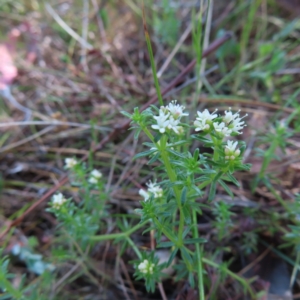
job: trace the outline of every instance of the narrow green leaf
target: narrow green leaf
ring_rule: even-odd
[[[220,184],[224,189],[231,197],[232,198],[234,198],[234,195],[230,189],[225,182],[220,179],[218,181]]]
[[[167,263],[167,266],[170,266],[176,255],[179,249],[179,248],[176,247],[172,252],[169,259]]]
[[[188,239],[184,240],[184,244],[191,244],[202,243],[206,243],[207,241],[206,239],[202,238],[190,238],[192,239]]]
[[[134,139],[137,140],[141,132],[141,128],[138,128],[134,134]]]
[[[159,159],[160,155],[160,153],[156,153],[148,162],[148,166],[149,165],[153,163],[157,160]]]
[[[180,248],[182,257],[186,264],[187,264],[189,270],[193,265],[194,263],[193,264],[193,260],[191,256],[188,252],[185,247],[182,247]]]
[[[239,187],[241,185],[239,183],[233,175],[229,173],[226,174],[228,178],[229,178],[231,182],[235,184],[235,185]]]
[[[182,154],[169,148],[167,148],[167,151],[172,154],[183,159],[187,158]]]
[[[145,151],[137,154],[133,157],[133,160],[143,157],[148,156],[154,153],[156,150],[147,150],[149,151]]]
[[[181,198],[181,203],[184,205],[186,203],[187,197],[187,187],[186,186],[182,189]]]
[[[184,205],[182,208],[185,220],[185,221],[187,224],[191,224],[191,219],[190,206],[188,205]]]
[[[209,194],[208,197],[208,201],[210,201],[214,200],[216,192],[216,181],[213,181],[210,186]]]
[[[132,119],[132,114],[129,113],[125,111],[120,111],[120,113],[130,119]]]
[[[174,246],[174,243],[170,241],[166,242],[162,242],[157,245],[157,248],[169,248],[170,246],[170,248]]]

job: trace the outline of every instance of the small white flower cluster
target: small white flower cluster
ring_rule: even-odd
[[[68,169],[73,169],[77,164],[78,163],[76,159],[72,158],[66,158],[65,161],[65,168]]]
[[[197,114],[198,116],[194,122],[195,131],[208,130],[210,129],[212,124],[216,132],[223,136],[229,136],[233,133],[242,134],[241,130],[246,126],[245,122],[241,120],[248,115],[247,114],[243,117],[240,117],[239,113],[240,111],[234,114],[231,112],[231,108],[229,108],[229,111],[225,111],[225,116],[222,117],[222,122],[219,123],[213,120],[219,117],[216,113],[216,109],[212,114],[206,109],[202,113],[198,111]]]
[[[240,155],[240,150],[238,149],[236,149],[236,147],[238,143],[237,141],[235,142],[229,140],[228,142],[227,140],[227,145],[225,147],[225,159],[228,160],[233,160]]]
[[[235,133],[242,134],[242,132],[240,132],[246,125],[244,121],[241,120],[249,115],[247,115],[247,114],[242,117],[241,118],[239,114],[240,110],[234,114],[232,114],[231,109],[230,107],[229,110],[230,111],[225,111],[225,115],[223,118],[223,120],[231,132]]]
[[[52,198],[52,207],[58,210],[62,207],[61,206],[68,200],[60,193],[55,195]]]
[[[93,184],[97,184],[102,177],[102,173],[99,171],[95,169],[91,172],[89,179],[88,180],[89,183]]]
[[[195,131],[206,130],[210,129],[210,124],[212,124],[214,119],[218,117],[218,115],[214,113],[218,110],[215,110],[211,115],[207,109],[205,109],[203,113],[197,111],[197,114],[198,116],[195,121],[194,124],[196,126]]]
[[[163,193],[163,189],[155,182],[153,184],[150,180],[148,184],[147,183],[148,188],[146,192],[144,189],[140,189],[139,192],[139,193],[144,199],[144,201],[148,201],[151,195],[153,195],[154,198],[158,198],[162,197]]]
[[[145,260],[141,262],[138,266],[138,268],[141,273],[148,274],[153,274],[154,266],[154,264],[149,261],[146,258]]]
[[[159,111],[159,115],[153,117],[156,121],[157,124],[152,125],[152,128],[159,131],[161,133],[165,133],[167,129],[172,130],[177,134],[182,134],[183,132],[183,127],[179,125],[181,117],[186,116],[188,116],[188,113],[184,113],[183,110],[184,112],[185,107],[178,104],[176,104],[178,100],[172,100],[167,107],[161,106]]]

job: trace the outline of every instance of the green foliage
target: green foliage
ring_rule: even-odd
[[[169,46],[173,47],[176,43],[178,38],[178,34],[180,26],[181,21],[176,15],[176,10],[170,5],[168,0],[163,0],[160,4],[159,10],[153,10],[153,26],[155,34],[161,39],[163,43],[165,43]]]
[[[134,114],[122,113],[131,118],[133,127],[139,132],[144,131],[152,143],[144,143],[150,149],[139,154],[135,158],[150,156],[149,164],[153,164],[153,157],[161,165],[155,168],[157,178],[161,178],[160,184],[149,182],[147,191],[139,190],[144,199],[141,203],[142,208],[136,211],[141,217],[141,223],[150,222],[152,230],[157,232],[156,238],[158,247],[171,247],[181,254],[182,262],[187,271],[182,270],[181,264],[174,268],[181,271],[179,277],[183,274],[189,281],[191,286],[195,286],[195,274],[198,274],[198,285],[203,292],[203,272],[199,244],[204,243],[205,239],[199,238],[197,229],[197,214],[202,214],[201,205],[197,200],[203,195],[203,189],[209,186],[209,201],[214,200],[217,187],[219,183],[229,195],[234,196],[225,181],[239,184],[232,174],[237,170],[248,170],[250,166],[242,163],[242,155],[245,149],[245,144],[231,141],[223,142],[225,137],[238,135],[245,125],[238,113],[234,114],[229,110],[222,116],[207,111],[197,113],[198,115],[192,126],[181,119],[189,114],[184,112],[184,107],[173,101],[166,106],[152,107],[141,114],[136,107]],[[215,206],[216,226],[219,230],[219,239],[223,238],[230,227],[232,213],[229,210],[231,206],[221,202]],[[211,149],[213,153],[201,152],[198,147],[193,153],[188,151],[194,141],[200,141],[205,148]],[[145,278],[147,289],[152,290],[153,286],[149,283],[149,274]],[[185,245],[195,245],[197,251],[191,252]],[[190,130],[200,131],[200,133],[189,135]],[[161,241],[163,235],[170,240],[166,242]],[[168,264],[172,263],[173,255]],[[139,279],[144,274],[139,274]]]
[[[269,186],[268,182],[267,169],[273,159],[279,159],[275,153],[279,149],[284,152],[286,148],[287,144],[287,139],[293,134],[293,130],[288,127],[288,123],[284,121],[277,121],[274,127],[271,127],[267,134],[264,133],[259,139],[261,146],[262,144],[265,149],[256,148],[257,155],[262,157],[263,159],[262,165],[260,171],[258,175],[253,182],[252,187],[253,192],[257,186],[262,180]]]
[[[219,202],[215,203],[213,210],[213,213],[216,217],[214,224],[217,230],[217,236],[219,241],[221,241],[230,235],[230,230],[233,226],[232,217],[235,214],[231,212],[230,209],[233,205],[226,203],[222,201]]]

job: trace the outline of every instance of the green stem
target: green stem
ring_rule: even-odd
[[[184,216],[181,201],[181,197],[180,192],[177,186],[174,186],[173,188],[179,210],[180,216],[179,224],[178,239],[178,245],[176,245],[180,248],[183,244],[183,240],[184,220]],[[161,151],[161,156],[167,172],[169,178],[172,183],[176,182],[177,178],[175,171],[173,170],[171,165],[169,159],[168,153],[164,150]]]
[[[130,236],[130,235],[144,226],[147,222],[142,222],[144,223],[140,223],[130,229],[126,231],[121,233],[116,233],[112,234],[100,235],[92,236],[91,235],[90,240],[97,241],[102,241],[115,239],[122,238],[126,238]]]
[[[202,247],[200,247],[199,243],[196,243],[195,246],[196,247],[197,263],[198,282],[199,294],[199,299],[201,300],[205,300],[204,286],[203,279],[203,275],[202,256]],[[197,222],[197,214],[195,210],[194,209],[192,213],[193,219],[193,237],[197,239],[199,236]]]
[[[155,63],[152,48],[149,34],[146,27],[146,21],[144,16],[144,23],[145,35],[147,46],[151,64],[154,81],[156,89],[157,95],[159,102],[160,106],[164,106],[163,101],[158,80]]]
[[[222,268],[223,272],[224,271],[230,276],[239,282],[247,289],[250,294],[253,300],[254,298],[255,300],[255,295],[252,289],[249,285],[247,281],[245,279],[234,273],[227,268]],[[220,269],[220,265],[206,258],[202,257],[202,261],[208,265],[209,265],[215,268]]]
[[[139,259],[142,259],[142,257],[141,253],[138,248],[133,242],[129,236],[127,236],[126,239],[127,241],[133,249],[137,255]]]
[[[165,149],[167,143],[167,136],[163,135],[161,139],[161,144],[159,145],[155,142],[154,138],[150,131],[145,127],[142,128],[142,129],[148,137],[156,146],[159,150],[169,178],[172,183],[176,182],[177,178],[176,174],[172,168],[171,164],[170,163],[168,153]],[[180,192],[177,186],[174,186],[174,191],[180,215],[179,226],[179,235],[178,233],[179,238],[177,242],[179,249],[183,244],[183,240],[184,220],[184,216],[181,203],[180,196]],[[167,234],[163,231],[166,236],[171,240],[174,242],[173,239],[166,235]],[[162,146],[164,149],[161,149]]]
[[[215,138],[212,136],[211,135],[211,139],[214,145],[213,159],[216,163],[219,159],[219,151],[218,151],[222,143],[222,140],[219,140]]]
[[[254,298],[255,300],[255,295],[252,289],[246,280],[240,276],[234,273],[227,268],[226,267],[222,267],[218,264],[204,257],[202,257],[202,262],[213,267],[217,269],[223,269],[221,270],[227,273],[227,274],[242,284],[249,292],[253,300]],[[191,255],[195,255],[194,254],[190,249],[186,248],[185,248]]]
[[[233,85],[233,91],[235,95],[236,93],[239,88],[243,76],[241,76],[241,69],[244,64],[245,64],[247,57],[248,54],[247,50],[247,45],[248,45],[251,32],[252,29],[255,24],[254,19],[255,18],[255,14],[261,2],[261,0],[253,0],[255,1],[251,1],[251,5],[249,11],[248,17],[244,25],[241,38],[240,45],[240,61],[239,61],[237,70],[240,74],[237,75],[235,81]]]

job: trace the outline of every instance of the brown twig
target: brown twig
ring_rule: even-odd
[[[51,196],[62,186],[68,182],[68,176],[64,175],[61,180],[36,202],[25,211],[21,216],[17,218],[9,224],[7,228],[0,234],[0,241],[10,230],[10,229],[16,226],[22,222],[22,220],[38,207],[39,205],[45,201]],[[111,133],[104,138],[99,144],[92,148],[92,151],[95,152],[101,149],[108,142],[112,140],[119,134],[123,132],[129,128],[131,120],[128,120],[127,122],[121,125],[118,124]],[[184,79],[184,78],[194,67],[196,63],[196,60],[193,60],[161,93],[163,97],[165,95]],[[202,54],[202,58],[207,57],[232,37],[232,34],[229,32],[222,37],[214,41]],[[142,106],[141,110],[144,110],[157,101],[157,97],[155,94],[148,102]],[[83,162],[89,157],[86,155],[82,159]]]

